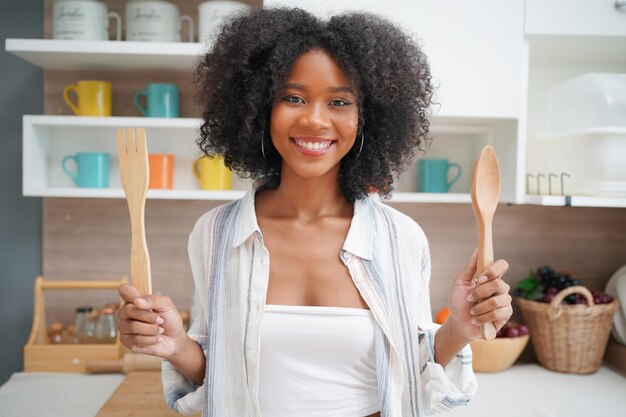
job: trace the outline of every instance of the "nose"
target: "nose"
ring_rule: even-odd
[[[321,104],[312,104],[307,107],[299,118],[299,122],[301,126],[316,129],[328,127],[330,126],[330,120],[325,105],[320,103]]]

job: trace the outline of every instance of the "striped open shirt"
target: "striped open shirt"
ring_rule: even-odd
[[[434,362],[434,338],[436,327],[432,322],[429,296],[430,258],[427,240],[422,230],[411,218],[371,197],[356,201],[349,231],[339,255],[361,295],[370,308],[376,322],[375,345],[378,388],[382,417],[411,417],[428,415],[467,404],[478,387],[471,366],[471,351],[468,345],[454,357],[445,368]],[[261,417],[258,398],[261,317],[264,311],[269,275],[269,254],[256,219],[254,204],[255,186],[243,198],[217,207],[200,217],[189,237],[189,253],[195,288],[189,336],[201,346],[206,357],[206,372],[203,386],[197,386],[183,376],[166,360],[163,364],[163,384],[167,403],[173,410],[187,415],[202,411],[204,417]]]

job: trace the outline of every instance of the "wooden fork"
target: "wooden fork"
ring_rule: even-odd
[[[145,234],[145,223],[144,218],[146,194],[148,189],[149,173],[148,156],[145,131],[142,127],[137,129],[137,137],[133,128],[128,128],[125,135],[124,129],[118,129],[118,145],[119,165],[121,182],[125,193],[130,213],[131,229],[131,256],[130,260],[131,272],[131,284],[143,295],[152,294],[150,261]]]

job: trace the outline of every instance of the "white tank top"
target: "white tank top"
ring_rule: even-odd
[[[266,305],[261,324],[259,401],[263,417],[363,417],[380,411],[380,404],[377,383],[374,342],[375,321],[370,310],[357,308],[305,306]]]

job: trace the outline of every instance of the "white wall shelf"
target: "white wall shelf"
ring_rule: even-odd
[[[167,43],[145,42],[111,41],[85,41],[38,39],[6,39],[5,46],[6,50],[23,59],[45,70],[152,70],[156,69],[188,71],[192,70],[197,62],[198,58],[206,46],[200,43],[189,43],[177,42]]]
[[[116,131],[120,128],[133,127],[142,127],[146,129],[149,153],[174,153],[174,190],[148,190],[147,199],[212,200],[228,201],[241,197],[250,184],[250,180],[243,180],[233,176],[233,190],[219,191],[200,190],[191,168],[193,161],[201,154],[195,142],[198,136],[201,119],[187,118],[101,117],[56,116],[25,115],[23,119],[23,194],[27,196],[80,198],[124,198],[119,177],[119,167],[117,159]],[[110,153],[110,167],[109,188],[75,188],[70,178],[61,170],[61,161],[64,156],[86,151]],[[471,203],[469,193],[428,193],[404,192],[399,189],[389,202],[430,203]],[[452,134],[467,130],[477,135],[489,130],[484,125],[435,125],[432,131],[442,134]]]
[[[419,193],[399,192],[393,194],[391,199],[386,201],[393,203],[455,203],[453,204],[461,203],[466,204],[471,202],[471,198],[469,193]]]
[[[147,192],[147,199],[162,199],[185,200],[208,200],[229,201],[240,198],[245,194],[245,190],[225,190],[221,191],[205,190],[178,190],[174,189],[170,190],[150,189]],[[59,187],[48,187],[41,190],[41,197],[48,197],[75,198],[100,198],[125,199],[124,191],[120,188],[99,189],[94,188]]]
[[[582,196],[533,195],[526,195],[523,202],[525,204],[549,206],[560,206],[583,207],[595,207],[618,208],[626,208],[626,197],[604,197]]]

